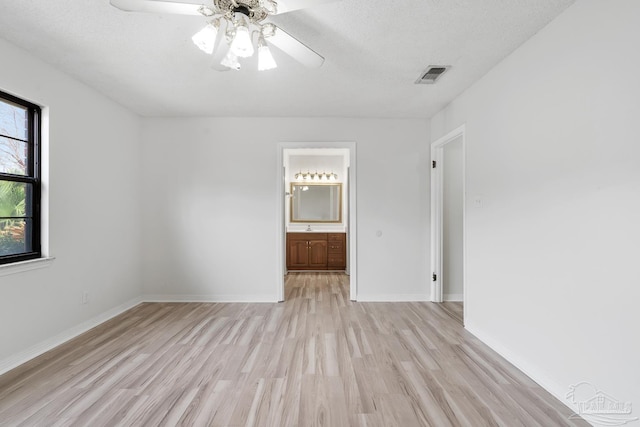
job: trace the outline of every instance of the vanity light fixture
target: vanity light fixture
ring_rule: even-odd
[[[338,179],[338,175],[334,173],[328,173],[324,172],[320,173],[317,172],[313,173],[308,172],[304,173],[300,171],[294,175],[295,180],[310,181],[335,181]]]

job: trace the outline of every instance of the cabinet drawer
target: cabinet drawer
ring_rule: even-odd
[[[329,241],[328,244],[328,253],[333,253],[342,254],[344,251],[344,244],[341,242],[337,242]]]
[[[346,264],[346,262],[345,257],[340,255],[340,256],[330,254],[329,256],[328,254],[328,267],[331,268],[345,268]]]
[[[344,242],[346,239],[346,233],[328,233],[327,236],[327,240],[330,241],[335,241]]]

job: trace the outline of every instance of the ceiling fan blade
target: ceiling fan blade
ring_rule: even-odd
[[[277,14],[281,14],[289,12],[296,10],[318,6],[323,4],[330,3],[334,2],[339,0],[277,0]]]
[[[199,10],[201,4],[182,3],[165,1],[145,0],[110,0],[111,5],[121,10],[129,12],[137,12],[160,13],[172,14],[191,15],[202,16]]]
[[[267,38],[267,41],[289,55],[302,64],[310,68],[318,68],[324,63],[324,58],[320,55],[286,32],[275,25],[275,34]]]

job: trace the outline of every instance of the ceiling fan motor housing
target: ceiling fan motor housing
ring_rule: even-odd
[[[214,4],[219,11],[226,11],[230,13],[241,13],[247,16],[255,23],[262,21],[269,15],[269,11],[260,5],[259,0],[214,0]]]

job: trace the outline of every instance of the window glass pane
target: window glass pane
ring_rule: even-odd
[[[0,91],[0,264],[6,264],[40,257],[40,227],[39,206],[40,184],[37,179],[40,168],[36,162],[40,149],[36,134],[40,121],[40,109],[35,105],[13,97]]]
[[[0,220],[0,256],[21,254],[22,253],[31,252],[31,241],[30,234],[32,231],[32,222],[29,218],[28,220]]]
[[[0,172],[9,173],[19,175],[27,175],[28,171],[28,147],[26,143],[0,136]]]
[[[32,203],[28,202],[32,199],[32,184],[21,183],[3,180],[0,180],[0,221],[4,219],[9,219],[12,217],[28,217],[32,216]]]
[[[0,135],[4,135],[23,140],[27,140],[27,130],[28,126],[27,119],[28,116],[26,107],[19,106],[2,100],[0,103]]]

